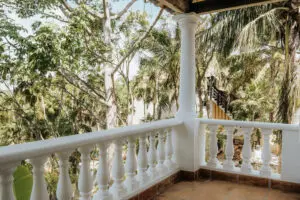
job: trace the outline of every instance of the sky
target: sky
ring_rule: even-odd
[[[54,19],[43,19],[38,15],[34,16],[30,18],[23,19],[18,17],[13,11],[9,15],[16,23],[25,27],[28,31],[28,33],[22,33],[25,34],[30,34],[31,32],[31,26],[35,21],[39,21],[52,22],[56,24],[62,24],[62,23]],[[135,11],[146,11],[149,15],[150,23],[154,20],[159,11],[160,8],[156,6],[152,3],[145,3],[144,0],[138,0],[138,1],[134,3],[130,9],[130,10]],[[129,0],[112,0],[111,3],[113,12],[118,12],[121,10],[128,4]],[[55,13],[61,13],[60,10],[56,10]],[[171,17],[169,21],[172,21]]]

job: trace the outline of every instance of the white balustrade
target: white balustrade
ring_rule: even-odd
[[[158,138],[158,145],[157,149],[158,153],[158,161],[157,168],[160,175],[161,176],[163,176],[168,170],[164,163],[165,161],[165,144],[164,139],[165,141],[165,135],[163,131],[159,131]]]
[[[161,177],[171,173],[166,166],[170,168],[177,165],[172,158],[173,154],[172,135],[170,131],[166,135],[160,130],[168,130],[171,128],[183,125],[183,123],[177,119],[167,119],[135,126],[125,127],[97,132],[76,135],[9,146],[0,148],[0,200],[16,200],[13,188],[13,174],[16,168],[22,161],[27,160],[32,164],[33,184],[30,200],[49,200],[49,195],[45,178],[45,174],[49,174],[49,168],[45,166],[50,155],[56,155],[58,163],[59,175],[56,193],[57,200],[70,200],[76,198],[75,194],[79,194],[79,200],[109,200],[126,199],[141,189],[146,189],[155,183],[161,181]],[[69,172],[70,163],[68,163],[74,149],[78,149],[81,156],[80,172],[78,176],[78,192],[72,185]],[[99,150],[99,160],[97,168],[96,181],[96,186],[94,183],[91,165],[91,153],[93,149],[97,150],[96,144]],[[108,162],[108,151],[111,141],[114,141],[114,148],[112,164]],[[128,145],[124,171],[124,162],[122,154],[124,138],[127,138]],[[136,139],[139,138],[139,144],[138,159],[136,153]],[[149,138],[149,150],[147,153],[147,143],[148,133],[152,133]],[[156,137],[159,130],[158,147],[156,150]],[[112,170],[110,175],[110,165]]]
[[[263,165],[260,171],[260,175],[266,177],[270,177],[271,175],[271,166],[270,168],[271,154],[270,137],[272,133],[272,130],[270,129],[261,129],[264,141],[263,146],[262,157]]]
[[[91,150],[92,152],[93,146],[88,145],[90,146],[86,146],[78,148],[78,150],[81,154],[81,164],[79,177],[78,182],[78,187],[80,195],[80,200],[90,200],[92,195],[93,183],[93,181],[90,169],[90,160],[91,162],[90,155]]]
[[[290,156],[295,150],[299,148],[299,138],[300,126],[297,124],[282,124],[276,123],[254,122],[227,120],[205,119],[196,119],[195,130],[198,134],[196,139],[199,139],[199,146],[195,148],[200,150],[196,154],[200,168],[212,169],[213,170],[218,168],[218,171],[222,171],[240,174],[244,174],[257,177],[258,176],[272,179],[295,182],[298,182],[299,177],[297,165],[298,161],[294,161]],[[279,162],[281,162],[281,168],[280,172],[272,172],[271,163],[272,158],[271,149],[271,138],[273,130],[282,131],[282,156]],[[218,126],[224,127],[224,132],[227,136],[225,152],[225,159],[223,162],[223,166],[219,166],[219,162],[217,158],[218,149],[217,130]],[[263,144],[261,153],[256,151],[254,157],[251,141],[253,129],[260,129],[263,140]],[[240,145],[239,144],[235,146],[234,141],[234,134],[235,130],[238,130],[236,137],[243,135],[244,141],[241,152],[242,161],[241,166],[235,166],[235,162],[240,162],[240,160],[234,160],[235,148],[239,152]],[[208,128],[209,144],[207,145],[205,128]],[[209,158],[206,164],[207,156],[206,148],[209,146]],[[259,170],[257,164],[261,157],[262,165]]]
[[[31,159],[28,161],[31,163],[33,167],[33,186],[31,194],[30,200],[49,200],[49,196],[48,194],[47,187],[44,176],[44,166],[47,160],[47,158],[45,155],[44,157],[40,157]]]
[[[150,177],[156,177],[158,176],[158,172],[156,168],[157,158],[156,141],[156,133],[154,132],[150,134],[149,140],[150,142],[148,154],[148,158],[149,164],[148,173]]]
[[[109,183],[110,179],[108,162],[107,155],[107,153],[108,143],[102,143],[98,145],[99,147],[99,163],[96,177],[98,189],[97,193],[93,196],[93,200],[108,200],[112,199],[112,195],[109,192]]]
[[[244,142],[242,152],[242,157],[243,159],[241,168],[241,172],[248,174],[251,174],[253,169],[251,163],[251,158],[252,154],[251,147],[251,140],[252,128],[242,128],[242,130],[244,138]]]
[[[126,194],[126,190],[123,184],[123,179],[125,174],[123,160],[122,156],[123,140],[121,139],[119,139],[114,141],[114,147],[115,145],[114,154],[112,165],[112,175],[113,183],[110,189],[111,194],[117,199],[122,199],[122,197]]]
[[[176,168],[176,166],[172,159],[173,155],[173,151],[172,138],[172,131],[171,129],[167,129],[166,132],[166,159],[164,163],[170,171],[171,170],[172,170]]]
[[[209,153],[210,157],[208,162],[207,165],[208,166],[214,168],[218,167],[219,166],[219,162],[217,158],[218,150],[217,141],[218,143],[217,135],[218,125],[212,125],[207,127],[210,133],[210,140]]]
[[[69,158],[72,152],[71,151],[69,152],[61,152],[56,154],[59,160],[59,179],[58,181],[56,195],[58,200],[71,200],[73,195],[72,186],[69,174]]]
[[[235,129],[235,127],[225,127],[226,137],[227,135],[226,146],[225,150],[226,160],[224,161],[223,168],[226,170],[232,170],[234,169],[234,165],[233,158],[234,154],[233,137],[233,133]]]
[[[139,185],[136,175],[137,166],[136,147],[136,138],[133,136],[128,138],[128,147],[126,158],[125,170],[126,172],[126,179],[124,182],[124,184],[128,192],[131,192],[137,189]]]
[[[13,189],[13,174],[17,164],[13,163],[15,164],[11,164],[1,165],[0,168],[0,200],[15,200]]]
[[[145,185],[149,180],[149,176],[147,173],[148,162],[147,155],[146,139],[146,135],[143,135],[139,137],[139,143],[138,160],[138,178],[139,182],[141,185]]]

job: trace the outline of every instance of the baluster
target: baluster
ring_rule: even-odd
[[[57,186],[56,197],[57,195],[58,200],[68,200],[72,199],[72,194],[73,196],[72,190],[72,186],[68,170],[69,170],[69,158],[72,152],[61,152],[56,154],[59,160],[59,180]]]
[[[124,168],[122,155],[122,151],[123,143],[121,139],[119,140],[117,140],[114,142],[115,148],[112,166],[112,174],[113,184],[111,188],[110,189],[111,194],[117,199],[121,199],[126,193],[126,189],[125,189],[122,181],[124,177]]]
[[[160,176],[164,176],[167,172],[168,170],[166,166],[164,165],[165,157],[165,148],[164,137],[164,133],[162,130],[160,133],[159,131],[158,138],[158,146],[157,151],[158,149],[158,161],[157,168],[160,175]]]
[[[5,164],[0,166],[0,200],[15,200],[13,189],[13,179],[14,181],[13,174],[17,164]]]
[[[217,144],[218,140],[217,139],[217,135],[218,125],[210,125],[212,126],[208,126],[208,128],[210,132],[210,142],[209,153],[210,157],[208,162],[207,165],[208,166],[214,168],[219,167],[219,162],[217,158],[218,148]]]
[[[93,200],[110,200],[112,199],[112,195],[110,194],[108,189],[109,187],[109,183],[110,179],[108,163],[107,154],[107,149],[109,145],[110,144],[106,144],[102,143],[98,145],[99,149],[99,161],[96,178],[98,187],[99,188],[96,194],[94,195]]]
[[[139,137],[139,143],[138,160],[138,179],[140,183],[142,185],[148,182],[149,181],[149,177],[147,173],[147,169],[148,163],[147,156],[146,139],[146,135],[144,135]]]
[[[199,160],[200,166],[202,166],[207,165],[206,160],[206,125],[205,125],[201,123],[197,123],[196,126],[195,130],[199,135]]]
[[[90,155],[91,150],[92,152],[93,147],[89,145],[90,146],[86,146],[78,148],[78,150],[81,154],[81,164],[79,177],[78,181],[78,185],[80,196],[80,200],[90,200],[92,195],[93,183],[93,181],[90,169],[90,160],[91,162]]]
[[[166,159],[164,163],[167,167],[169,170],[173,170],[175,167],[176,169],[175,164],[172,160],[173,153],[172,138],[172,129],[167,129],[166,132]]]
[[[233,133],[235,129],[234,127],[225,127],[226,131],[227,138],[226,143],[226,147],[225,151],[226,159],[224,163],[223,168],[227,170],[233,170],[234,166],[233,158],[234,152],[233,137]]]
[[[49,200],[49,196],[48,194],[47,187],[44,176],[44,164],[46,163],[47,159],[47,157],[40,157],[38,158],[31,159],[28,161],[32,164],[33,168],[33,186],[31,194],[30,200]]]
[[[271,154],[270,137],[272,133],[272,130],[270,129],[262,129],[262,132],[264,141],[262,155],[263,165],[260,171],[260,175],[266,177],[270,177],[271,175],[271,166],[270,168]]]
[[[154,132],[150,134],[150,143],[149,147],[148,156],[149,164],[148,173],[150,177],[156,177],[158,176],[158,172],[156,168],[157,157],[156,144],[156,137],[155,139],[156,133]]]
[[[126,179],[124,182],[125,187],[126,187],[128,192],[131,192],[137,189],[138,187],[138,182],[136,179],[137,162],[136,151],[136,138],[134,137],[129,137],[128,140],[128,148],[126,158],[125,170],[126,172]]]
[[[251,161],[250,162],[252,152],[251,151],[251,145],[250,141],[252,130],[252,128],[242,128],[242,130],[244,134],[244,142],[242,152],[242,156],[243,160],[241,168],[241,172],[246,173],[250,173],[252,172],[252,168]]]

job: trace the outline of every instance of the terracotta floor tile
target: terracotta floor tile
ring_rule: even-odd
[[[281,191],[265,188],[258,187],[247,185],[238,184],[222,181],[199,181],[195,182],[181,182],[173,186],[168,189],[156,199],[161,200],[221,200],[300,200],[300,194],[294,193],[285,193]]]

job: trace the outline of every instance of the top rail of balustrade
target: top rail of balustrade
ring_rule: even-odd
[[[290,124],[272,123],[262,122],[244,121],[226,120],[206,119],[201,118],[203,119],[198,118],[197,121],[202,124],[213,125],[233,126],[237,127],[252,128],[271,129],[278,130],[295,131],[299,131],[300,129],[300,125],[298,124]]]
[[[106,141],[110,141],[130,136],[137,135],[153,131],[178,126],[183,124],[184,122],[174,119],[169,119],[152,122],[139,125],[135,125],[112,129],[100,131],[77,135],[61,137],[57,138],[49,139],[41,141],[30,142],[22,144],[13,145],[2,147],[0,147],[0,164],[16,162],[27,159],[46,155],[50,155],[54,153],[69,150],[88,145],[92,145]]]

